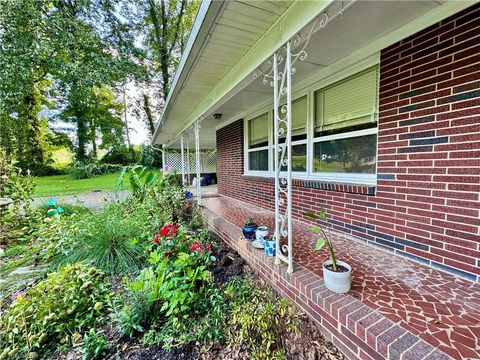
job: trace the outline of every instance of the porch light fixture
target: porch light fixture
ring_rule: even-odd
[[[213,113],[213,116],[215,120],[219,120],[221,119],[223,114],[219,113],[215,113],[214,115]]]

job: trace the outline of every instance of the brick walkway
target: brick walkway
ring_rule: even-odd
[[[308,224],[294,220],[293,256],[297,264],[297,271],[290,277],[283,267],[274,269],[273,261],[251,247],[247,242],[239,240],[240,230],[245,218],[252,217],[260,224],[273,228],[274,216],[273,212],[226,197],[204,198],[206,220],[214,230],[233,246],[264,275],[269,278],[271,284],[306,310],[312,317],[319,316],[318,323],[325,330],[334,334],[334,340],[349,357],[379,358],[383,357],[409,359],[439,359],[448,358],[445,354],[457,359],[480,359],[480,284],[475,284],[454,276],[368,246],[344,234],[332,232],[338,258],[348,262],[354,268],[352,291],[347,295],[336,295],[325,289],[323,285],[321,265],[327,253],[313,253],[313,238],[308,231]]]

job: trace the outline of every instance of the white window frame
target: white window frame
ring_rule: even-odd
[[[311,180],[335,183],[341,183],[367,185],[376,185],[377,179],[377,170],[372,174],[328,172],[313,172],[314,144],[318,142],[368,135],[378,135],[378,126],[362,130],[355,131],[319,137],[315,137],[315,92],[359,73],[374,66],[378,66],[379,60],[374,63],[369,62],[359,68],[354,66],[349,69],[329,78],[328,81],[322,81],[294,93],[292,97],[292,102],[306,95],[307,97],[307,138],[303,140],[292,141],[292,146],[302,144],[307,144],[307,171],[303,172],[292,172],[292,178],[302,180]],[[273,163],[272,159],[274,150],[273,137],[273,110],[271,102],[270,104],[244,118],[244,175],[270,178],[274,176]],[[264,113],[268,111],[268,146],[251,149],[248,148],[249,139],[248,126],[248,121]],[[263,149],[268,149],[268,171],[259,171],[249,170],[249,152]],[[377,82],[377,93],[375,118],[377,118],[378,109],[379,86]],[[378,139],[377,137],[376,160],[376,167],[378,163]]]
[[[244,119],[244,174],[255,176],[268,177],[273,175],[272,165],[270,160],[270,156],[272,156],[272,151],[270,147],[272,140],[272,127],[271,122],[273,121],[273,117],[270,111],[263,109],[253,113]],[[266,113],[268,113],[268,122],[267,126],[268,136],[268,144],[261,147],[249,148],[249,122],[257,117]],[[259,151],[262,150],[268,150],[268,171],[258,170],[249,170],[249,153]]]

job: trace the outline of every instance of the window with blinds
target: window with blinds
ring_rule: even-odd
[[[249,140],[249,148],[259,147],[268,145],[268,113],[264,113],[264,114],[252,119],[248,122]]]
[[[321,90],[316,91],[314,95],[315,109],[315,133],[330,132],[342,132],[363,125],[376,123],[377,96],[378,78],[378,67],[374,67]]]
[[[292,102],[292,113],[291,122],[292,136],[295,137],[301,135],[306,135],[307,115],[308,108],[307,107],[307,97],[306,95],[302,97],[293,101]],[[279,109],[281,116],[285,115],[281,113],[282,106]]]

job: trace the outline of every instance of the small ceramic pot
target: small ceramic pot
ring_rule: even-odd
[[[245,239],[250,240],[254,240],[255,238],[255,233],[258,227],[258,225],[254,224],[252,225],[245,225],[242,230]]]
[[[323,274],[325,286],[330,290],[337,293],[345,293],[349,291],[351,287],[351,280],[352,270],[351,266],[346,263],[342,261],[337,261],[337,265],[341,265],[349,270],[346,272],[335,272],[328,269],[325,267],[332,264],[332,260],[326,260],[323,265]]]
[[[268,228],[265,226],[261,226],[257,228],[255,234],[256,240],[262,240],[266,237],[268,236]]]
[[[275,238],[266,236],[268,237],[264,238],[264,243],[265,255],[270,256],[276,256],[276,243]]]

